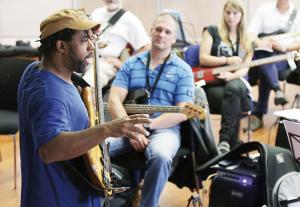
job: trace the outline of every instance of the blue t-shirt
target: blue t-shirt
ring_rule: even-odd
[[[149,104],[154,105],[173,106],[180,102],[193,102],[194,94],[194,79],[192,71],[190,66],[181,59],[173,52],[171,52],[171,56],[166,63],[165,66],[153,93],[150,97]],[[149,80],[151,89],[152,88],[158,75],[160,66],[159,64],[155,70],[146,70],[146,66],[147,58],[149,52],[144,52],[128,59],[122,66],[115,78],[112,85],[115,86],[121,87],[129,91],[133,91],[139,89],[147,89],[146,82],[146,71],[148,74]],[[160,113],[155,113],[154,117],[160,116]]]
[[[47,207],[63,206],[84,207],[100,206],[101,199],[93,189],[89,186],[64,162],[54,162],[48,165],[42,161],[38,153],[38,149],[44,144],[50,141],[56,136],[64,131],[78,131],[88,127],[88,116],[87,111],[75,86],[66,82],[51,72],[44,70],[38,70],[38,62],[33,62],[25,71],[19,84],[18,95],[19,120],[20,124],[20,145],[21,161],[22,181],[21,204],[22,207],[40,206]],[[68,161],[79,167],[84,167],[82,157]]]

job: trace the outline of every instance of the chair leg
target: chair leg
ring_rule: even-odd
[[[251,123],[251,111],[246,112],[248,113],[247,116],[248,114],[248,118],[247,131],[247,141],[250,142],[252,138]]]
[[[187,207],[191,207],[190,206],[192,203],[192,207],[203,207],[203,205],[201,201],[200,194],[201,193],[197,193],[192,195],[191,196],[188,201]]]
[[[0,149],[0,161],[2,161],[2,159],[1,148]]]
[[[16,156],[17,158],[16,153],[16,135],[13,135],[13,146],[14,150],[13,148],[14,154],[14,189],[16,189],[17,185],[17,163],[15,162],[17,162],[16,158],[17,160]]]
[[[194,207],[203,207],[203,204],[201,200],[200,193],[200,181],[199,177],[196,172],[197,165],[196,161],[195,146],[194,136],[190,136],[191,142],[191,150],[193,170],[194,179],[196,188],[193,193],[189,200],[188,201],[187,207],[189,207],[191,203],[193,206]]]
[[[243,128],[243,132],[246,133],[247,133],[247,142],[250,142],[252,138],[251,123],[251,110],[244,112],[242,112],[242,115],[247,116],[247,127]]]
[[[282,90],[284,95],[286,95],[286,84],[287,84],[286,80],[283,80],[283,89]],[[282,105],[282,110],[284,110],[285,109],[285,105]]]

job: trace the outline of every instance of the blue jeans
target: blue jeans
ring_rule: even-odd
[[[179,129],[158,129],[152,131],[149,137],[148,137],[150,141],[144,152],[146,159],[146,169],[142,191],[141,202],[140,207],[157,207],[160,195],[170,175],[172,165],[172,161],[178,150],[180,146],[180,138],[181,140]],[[129,142],[127,138],[109,138],[105,141],[110,142],[110,157],[118,156],[122,154],[127,153],[133,150],[133,148]]]
[[[251,71],[250,79],[259,79],[260,81],[258,86],[259,88],[259,92],[258,103],[255,111],[263,114],[267,113],[268,109],[268,104],[270,93],[271,90],[277,87],[279,87],[279,80],[278,75],[281,71],[286,70],[289,68],[287,61],[280,61],[282,62],[278,62],[270,64],[263,65],[256,68],[250,69]],[[279,54],[274,53],[270,53],[261,51],[256,51],[254,59],[259,59],[268,57],[273,56]]]

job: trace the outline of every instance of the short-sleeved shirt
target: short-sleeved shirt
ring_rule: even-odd
[[[25,71],[20,82],[18,92],[18,101],[20,129],[20,146],[21,160],[22,180],[21,207],[37,206],[50,207],[61,206],[84,207],[100,206],[101,198],[64,162],[55,162],[48,164],[44,163],[41,159],[38,152],[39,148],[50,141],[62,132],[77,131],[84,129],[88,127],[88,118],[87,111],[75,86],[65,81],[49,71],[38,69],[38,62],[33,62]],[[67,161],[78,166],[83,166],[83,161],[80,157]]]
[[[211,53],[212,56],[216,56],[218,57],[223,56],[227,57],[236,56],[232,47],[232,46],[222,40],[219,34],[219,31],[217,26],[212,26],[212,25],[204,28],[204,30],[207,30],[212,37],[213,38],[213,42],[212,46]],[[246,54],[244,49],[243,49],[239,43],[238,54],[236,54],[242,58],[244,58]],[[236,45],[235,46],[236,48]]]
[[[146,45],[150,43],[150,39],[143,25],[139,19],[130,11],[126,11],[114,25],[108,27],[101,35],[98,43],[105,46],[99,49],[99,55],[104,58],[100,58],[98,64],[100,67],[101,85],[102,87],[107,85],[108,81],[114,77],[117,71],[113,64],[107,61],[105,57],[109,56],[119,58],[121,54],[129,43],[132,48],[136,51]],[[112,12],[108,11],[107,7],[101,7],[94,10],[91,15],[92,20],[101,23],[101,30],[107,27],[109,23],[107,22],[119,11],[114,11]],[[92,87],[94,87],[94,79],[93,64],[90,64],[89,68],[83,77],[90,85]]]
[[[260,6],[256,11],[250,23],[248,30],[249,32],[257,35],[261,33],[269,34],[279,30],[284,30],[287,28],[288,22],[293,11],[295,7],[292,3],[289,3],[289,8],[285,13],[281,13],[278,9],[276,5],[276,1],[272,1],[272,2],[265,3]],[[300,32],[300,14],[299,9],[298,11],[289,32]],[[286,38],[282,40],[279,40],[284,42],[282,43],[288,44],[294,39],[292,38]],[[296,41],[300,41],[299,37],[297,37]]]
[[[270,33],[274,32],[278,30],[281,30],[286,28],[291,15],[292,14],[295,7],[291,2],[289,8],[285,13],[281,13],[278,9],[275,1],[271,2],[270,2],[262,4],[256,11],[253,17],[249,26],[249,32],[257,34],[262,33]],[[291,27],[291,32],[299,31],[300,29],[300,19],[299,10],[298,12]]]
[[[128,42],[132,46],[135,51],[146,45],[150,43],[150,39],[146,32],[143,25],[139,19],[130,11],[126,11],[121,17],[114,25],[109,27],[100,37],[100,42],[106,45],[106,47],[100,49],[98,53],[102,56],[108,56],[119,57],[121,53],[124,49]],[[101,28],[105,28],[108,24],[109,19],[118,11],[109,12],[106,7],[101,7],[96,9],[92,12],[91,17],[94,21],[101,23]]]
[[[183,102],[193,102],[194,94],[194,80],[192,71],[190,66],[181,59],[173,52],[172,52],[163,69],[163,71],[155,88],[153,92],[150,97],[149,104],[154,105],[173,106],[178,103]],[[149,80],[151,89],[152,88],[157,77],[159,72],[159,68],[163,65],[158,65],[156,69],[152,70],[150,69],[146,70],[146,65],[147,59],[149,52],[145,52],[128,59],[123,65],[120,70],[117,74],[113,82],[113,86],[121,87],[129,91],[133,91],[139,89],[147,89],[146,80],[146,71],[148,74]],[[157,117],[161,113],[155,113],[152,117]]]

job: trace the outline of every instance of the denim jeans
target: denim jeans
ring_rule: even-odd
[[[287,61],[282,61],[274,63],[258,66],[260,67],[249,69],[252,70],[250,78],[253,79],[259,79],[260,81],[258,86],[259,88],[259,92],[258,103],[255,112],[258,112],[263,114],[267,113],[268,109],[268,105],[270,93],[271,90],[279,86],[279,79],[278,75],[281,71],[286,70],[289,68]],[[276,53],[270,53],[259,51],[255,52],[255,56],[254,59],[259,59],[268,57],[276,55],[279,55]]]
[[[141,203],[140,206],[143,207],[157,207],[160,195],[170,175],[172,165],[172,161],[178,150],[180,146],[180,134],[179,129],[173,129],[161,129],[153,130],[148,138],[150,140],[149,144],[146,148],[144,153],[146,158],[146,169],[142,191]],[[110,157],[118,156],[122,154],[127,153],[133,150],[133,149],[127,138],[109,138],[105,141],[110,142]]]

